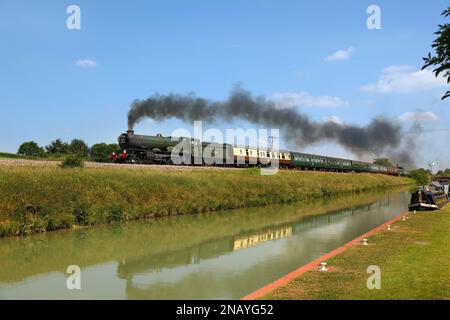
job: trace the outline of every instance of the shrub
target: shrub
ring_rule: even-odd
[[[74,212],[75,223],[78,225],[85,226],[90,224],[90,219],[89,214],[88,207],[86,204],[75,209]]]
[[[415,180],[417,184],[421,185],[425,185],[429,183],[430,179],[428,172],[425,169],[421,168],[422,169],[411,170],[410,173],[410,177]]]
[[[82,157],[78,155],[74,154],[67,156],[62,162],[60,165],[61,168],[83,168],[84,166],[84,161]]]
[[[109,223],[111,223],[122,222],[124,219],[124,214],[122,208],[121,208],[117,206],[113,206],[109,211],[109,213],[107,219]]]

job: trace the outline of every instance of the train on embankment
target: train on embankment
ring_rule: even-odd
[[[269,166],[276,161],[279,167],[289,169],[322,171],[339,172],[367,172],[387,174],[397,176],[403,174],[403,169],[398,166],[387,166],[355,160],[345,159],[297,152],[286,150],[273,150],[269,148],[258,148],[228,144],[201,142],[197,139],[181,137],[165,137],[160,134],[155,136],[139,135],[130,130],[118,136],[118,142],[120,149],[119,153],[114,153],[110,156],[110,160],[119,163],[146,164],[176,164],[204,166],[247,167],[264,167]],[[185,162],[179,163],[173,161],[173,154],[180,155]],[[184,147],[179,150],[174,149],[181,145]]]

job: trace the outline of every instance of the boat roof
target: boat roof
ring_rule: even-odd
[[[442,188],[443,190],[444,186],[443,185],[436,181],[434,181],[429,184],[437,188]]]

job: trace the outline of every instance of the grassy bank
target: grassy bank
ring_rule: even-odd
[[[91,168],[66,170],[54,167],[0,167],[0,236],[19,235],[71,227],[75,225],[88,225],[144,218],[205,212],[289,202],[337,194],[361,192],[408,184],[412,180],[383,175],[367,174],[346,174],[282,171],[273,176],[261,176],[259,170],[254,169],[244,170],[178,170],[163,167],[157,170],[117,168]]]
[[[450,206],[439,212],[428,212],[413,214],[407,221],[399,221],[393,225],[391,231],[383,231],[368,238],[369,246],[356,246],[329,260],[330,272],[310,271],[283,287],[264,297],[264,299],[450,299]],[[369,265],[376,265],[380,267],[381,273],[381,289],[369,290],[365,284],[369,275],[366,271]]]

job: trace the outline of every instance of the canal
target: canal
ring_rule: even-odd
[[[408,203],[410,193],[406,190],[335,197],[316,201],[187,216],[180,216],[148,221],[141,221],[54,232],[22,238],[10,238],[0,239],[0,299],[238,299],[336,248],[405,211]],[[71,264],[81,267],[81,290],[67,290],[66,285],[66,270]]]

